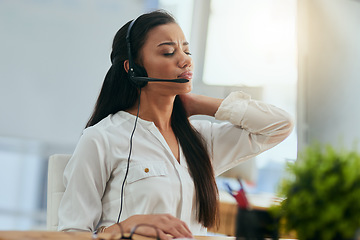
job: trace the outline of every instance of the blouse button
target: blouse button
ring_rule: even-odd
[[[145,168],[144,171],[146,173],[150,172],[149,171],[149,168]]]

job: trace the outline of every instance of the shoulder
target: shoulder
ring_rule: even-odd
[[[121,137],[121,133],[124,132],[124,129],[128,128],[129,120],[125,117],[123,117],[124,113],[121,111],[114,114],[111,114],[106,117],[96,124],[87,128],[83,130],[81,138],[82,141],[90,141],[100,143],[98,142],[103,142],[103,144],[107,143],[112,137],[116,132],[117,137]]]
[[[196,130],[201,131],[203,129],[210,128],[212,123],[211,122],[211,121],[203,119],[190,119],[190,122],[191,124]]]
[[[199,118],[191,118],[190,121],[191,125],[197,130],[201,132],[208,131],[215,128],[221,127],[225,125],[233,125],[229,123],[229,122],[217,120],[213,117],[207,116],[202,116]]]
[[[83,131],[84,135],[85,133],[90,135],[94,134],[95,135],[107,132],[120,127],[128,122],[128,120],[126,117],[126,113],[122,112],[124,111],[120,111],[114,114],[110,114],[106,117],[94,125],[87,128]]]
[[[120,111],[114,114],[110,114],[94,125],[90,127],[86,128],[88,129],[105,130],[114,127],[119,126],[123,124],[129,120],[128,118],[128,114],[127,113],[123,111]]]
[[[190,122],[193,127],[194,128],[199,132],[206,141],[208,141],[212,139],[214,132],[214,130],[222,126],[225,123],[219,124],[219,121],[218,121],[213,118],[209,117],[203,117],[199,118],[191,119]]]

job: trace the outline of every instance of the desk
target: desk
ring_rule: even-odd
[[[40,231],[0,231],[0,240],[93,240],[92,233],[88,232],[62,232]],[[235,240],[235,237],[208,236],[195,236],[195,239],[200,240]],[[114,240],[119,238],[120,234],[115,236],[111,234],[107,233],[102,233],[98,236],[107,240]],[[135,240],[155,240],[152,238],[144,237],[142,236],[136,235],[132,238]]]
[[[92,233],[88,232],[62,232],[40,231],[0,231],[0,240],[93,240]],[[195,239],[200,240],[234,240],[237,238],[233,237],[211,236],[195,236]],[[119,238],[115,238],[111,234],[105,233],[101,233],[103,234],[99,234],[100,237],[107,240],[114,240]],[[149,238],[137,235],[132,238],[135,240],[154,240],[153,238]],[[289,239],[281,239],[284,240],[291,240]]]
[[[92,233],[88,232],[61,232],[39,231],[0,231],[0,240],[70,240],[92,240]],[[209,231],[213,230],[216,232],[231,236],[235,234],[237,207],[236,201],[227,193],[220,193],[220,227],[217,231],[214,229],[209,229]],[[270,196],[258,195],[248,195],[249,201],[254,209],[268,209],[271,198]],[[200,240],[235,240],[235,237],[209,236],[195,236],[195,239]],[[98,235],[105,240],[113,240],[117,239],[121,236],[119,234],[116,238],[110,234],[104,233]],[[154,240],[154,239],[136,235],[133,240]]]

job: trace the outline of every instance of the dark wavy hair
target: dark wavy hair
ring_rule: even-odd
[[[175,135],[178,139],[186,159],[195,186],[197,205],[197,213],[198,221],[206,227],[211,227],[218,224],[218,191],[212,166],[206,144],[201,135],[190,123],[183,105],[179,96],[175,97],[171,119],[171,125]],[[86,126],[87,127],[94,125],[110,114],[114,114],[119,111],[128,109],[134,105],[138,97],[139,91],[130,81],[127,73],[124,68],[124,61],[128,59],[128,54],[126,42],[126,35],[128,27],[131,21],[129,21],[115,35],[110,56],[112,64],[105,77],[102,87],[93,112]],[[131,33],[132,55],[135,62],[141,63],[139,52],[143,46],[147,38],[147,33],[152,29],[159,25],[171,23],[176,23],[175,19],[168,13],[161,10],[156,11],[141,15],[136,21],[132,28]]]

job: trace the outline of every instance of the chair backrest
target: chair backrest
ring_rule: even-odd
[[[60,154],[56,154],[49,157],[48,168],[48,175],[47,198],[47,230],[52,231],[57,231],[58,223],[58,210],[65,188],[63,181],[63,173],[66,165],[70,159],[71,155]]]

